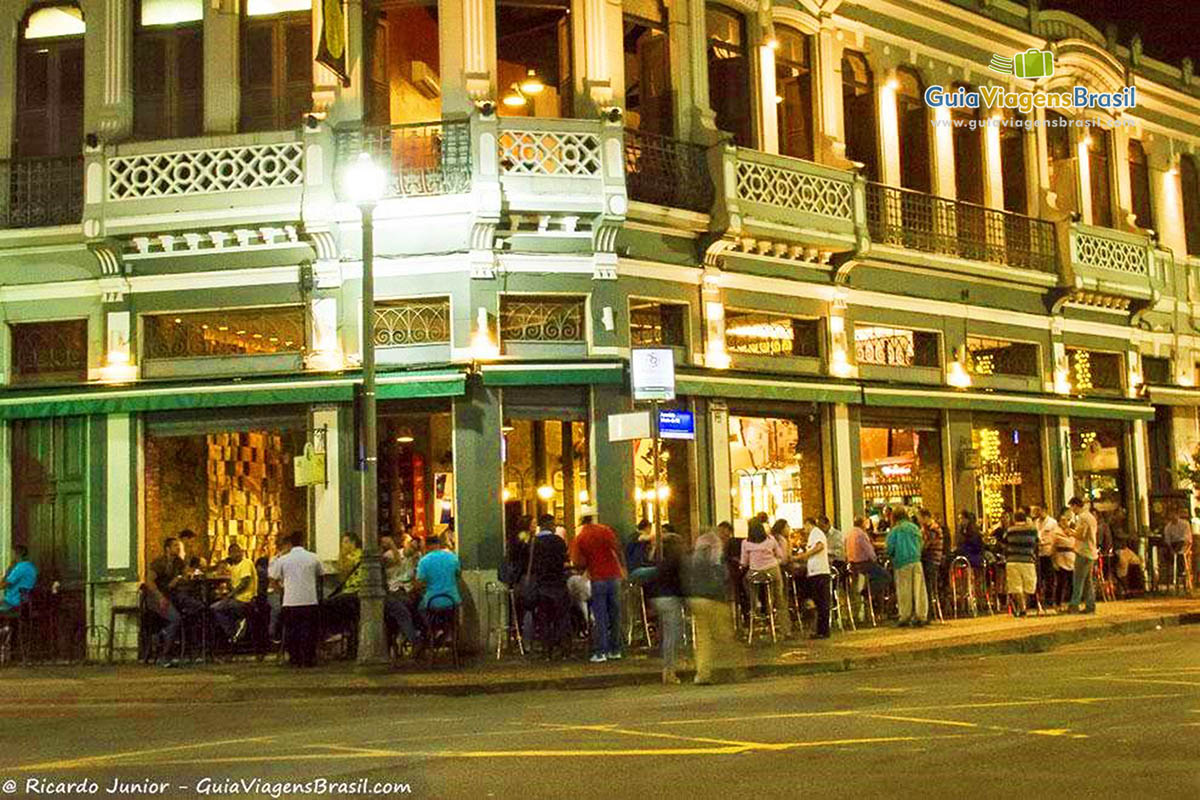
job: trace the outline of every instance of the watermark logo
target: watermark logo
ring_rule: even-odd
[[[1001,74],[1012,75],[1024,79],[1044,78],[1054,76],[1054,55],[1051,51],[1030,49],[1022,53],[1015,54],[1013,58],[1007,58],[994,53],[989,64],[990,69]]]

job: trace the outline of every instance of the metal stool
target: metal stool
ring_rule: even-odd
[[[485,588],[488,623],[488,645],[490,646],[492,636],[496,636],[496,659],[501,659],[503,652],[515,642],[518,652],[523,656],[525,652],[519,622],[516,617],[515,600],[511,588],[500,582],[487,582]]]
[[[1186,550],[1172,553],[1172,575],[1171,588],[1174,593],[1186,595],[1191,591],[1191,570],[1189,562],[1189,554]]]
[[[1095,593],[1098,601],[1115,601],[1115,588],[1105,575],[1104,564],[1104,556],[1100,555],[1093,564],[1092,569],[1092,575],[1095,586]]]
[[[871,585],[871,577],[870,572],[855,574],[851,571],[846,580],[853,585],[853,591],[860,597],[860,612],[865,604],[864,623],[868,618],[872,627],[877,627],[877,621],[874,609],[873,596]],[[853,603],[851,603],[851,614],[854,615]],[[858,586],[861,581],[862,587]]]
[[[762,612],[763,602],[761,596],[765,591],[765,604],[766,610],[765,621],[769,626],[772,643],[777,643],[775,620],[775,611],[772,588],[773,578],[770,573],[758,571],[751,573],[747,579],[751,604],[748,637],[748,644],[753,644],[756,619],[760,624],[764,621]]]
[[[835,586],[835,600],[836,598],[836,592],[839,588],[845,596],[845,606],[839,608],[839,625],[841,628],[843,615],[849,617],[849,626],[851,631],[857,631],[857,626],[851,600],[851,595],[854,578],[847,564]]]
[[[831,594],[830,603],[830,622],[832,627],[833,618],[836,616],[838,628],[840,632],[845,632],[845,627],[842,616],[842,608],[838,589],[841,579],[841,575],[835,566],[830,568],[830,590]]]
[[[957,619],[960,599],[959,587],[961,582],[965,591],[961,597],[972,618],[978,615],[974,590],[973,569],[968,559],[963,556],[957,556],[951,561],[950,577],[952,608],[953,619]]]
[[[625,603],[624,605],[631,610],[626,635],[626,642],[628,646],[632,646],[634,641],[633,633],[639,622],[644,634],[646,646],[652,648],[654,644],[649,621],[644,585],[633,581],[627,581],[625,585],[627,598],[632,595],[636,597],[637,603]]]
[[[805,577],[793,572],[786,572],[785,577],[785,599],[789,605],[789,615],[793,617],[796,630],[803,632],[804,628],[803,617],[803,605],[801,599],[803,593],[801,584]]]
[[[931,622],[936,617],[937,621],[941,622],[945,622],[940,599],[941,594],[940,575],[940,564],[933,564],[926,561],[923,566],[928,566],[932,571],[932,576],[928,575],[925,576],[926,586],[933,589],[929,594],[928,601],[930,620]]]

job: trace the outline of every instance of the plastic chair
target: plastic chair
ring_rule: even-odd
[[[756,620],[760,625],[765,622],[769,627],[772,643],[777,643],[777,635],[775,621],[775,611],[772,587],[774,580],[772,574],[767,572],[758,571],[750,573],[747,579],[749,585],[751,605],[748,635],[748,644],[753,644]],[[763,593],[765,593],[765,619],[762,611],[764,604]]]
[[[438,650],[447,648],[450,650],[455,668],[459,668],[458,637],[458,613],[459,607],[452,596],[446,593],[439,593],[426,599],[424,612],[428,627],[427,634],[429,661],[431,666]],[[439,606],[438,601],[449,601],[450,606]]]

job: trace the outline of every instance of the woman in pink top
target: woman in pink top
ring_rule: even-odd
[[[753,589],[749,584],[750,577],[757,573],[766,573],[771,577],[770,589],[773,601],[776,620],[776,628],[785,637],[791,636],[791,623],[784,592],[783,580],[780,565],[784,558],[783,550],[775,537],[768,535],[763,524],[757,520],[752,520],[748,527],[748,537],[741,547],[741,565],[747,569],[747,590],[752,602],[758,602]]]

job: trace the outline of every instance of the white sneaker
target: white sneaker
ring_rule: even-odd
[[[620,660],[622,657],[622,653],[619,651],[610,652],[607,656],[607,660]]]
[[[595,654],[590,657],[590,663],[602,663],[606,662],[607,658],[604,654]]]

